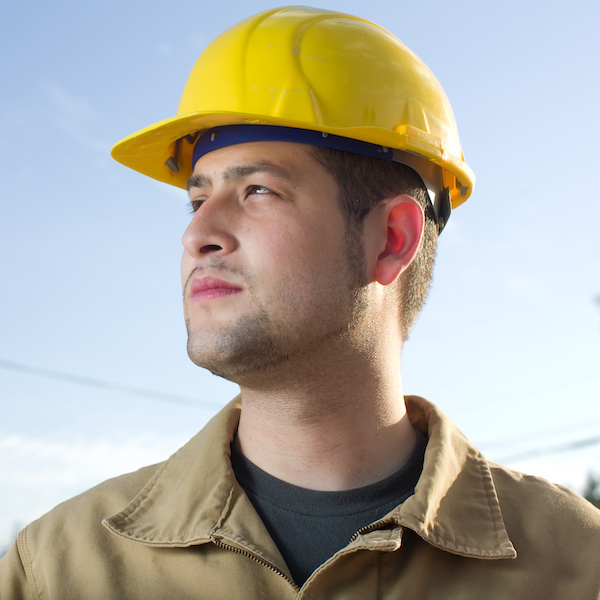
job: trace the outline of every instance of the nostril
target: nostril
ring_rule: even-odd
[[[200,249],[200,252],[203,253],[213,252],[215,251],[222,250],[222,247],[218,245],[206,245]]]

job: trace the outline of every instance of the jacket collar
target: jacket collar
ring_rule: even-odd
[[[104,520],[103,524],[119,535],[142,542],[159,545],[181,547],[210,541],[212,533],[225,518],[230,509],[236,484],[235,477],[230,465],[230,445],[239,421],[240,405],[237,398],[213,418],[198,434],[160,466],[152,478],[130,503],[120,512]]]
[[[409,418],[414,427],[420,430],[429,439],[425,454],[423,472],[415,488],[415,493],[393,512],[398,523],[411,529],[432,545],[455,554],[477,558],[516,558],[516,552],[509,538],[504,522],[489,463],[440,409],[422,398],[408,395],[405,399]]]
[[[239,421],[241,402],[237,398],[209,422],[201,432],[158,468],[154,476],[131,502],[120,512],[104,520],[103,524],[115,534],[144,543],[166,547],[181,547],[205,543],[220,537],[239,543],[266,557],[280,555],[251,504],[237,483],[230,462],[230,445]],[[405,397],[410,422],[429,438],[423,471],[412,496],[388,515],[389,520],[412,530],[432,545],[455,554],[478,558],[514,558],[516,553],[505,528],[489,465],[481,454],[437,407],[418,396]]]

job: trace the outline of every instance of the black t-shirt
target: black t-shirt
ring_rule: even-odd
[[[393,474],[381,481],[364,487],[343,491],[324,492],[298,487],[280,480],[263,471],[247,459],[232,446],[232,465],[238,481],[248,496],[280,551],[297,585],[301,586],[316,569],[340,549],[346,546],[357,531],[383,517],[412,494],[422,471],[424,453],[427,442],[423,435],[417,432],[417,442],[407,461]]]

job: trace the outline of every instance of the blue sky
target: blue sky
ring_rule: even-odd
[[[179,282],[180,239],[188,219],[185,193],[146,178],[114,162],[108,154],[114,142],[143,127],[174,115],[186,78],[202,48],[227,26],[275,4],[250,0],[245,2],[32,2],[7,4],[0,25],[0,204],[0,271],[3,283],[0,310],[0,546],[8,542],[15,530],[61,501],[106,478],[165,458],[196,432],[237,389],[192,365],[186,355]],[[600,444],[574,451],[523,456],[600,436],[600,309],[593,299],[600,295],[600,207],[597,190],[600,129],[598,8],[586,2],[509,1],[502,3],[421,3],[329,1],[318,6],[367,17],[395,33],[425,61],[442,83],[453,105],[466,158],[478,178],[473,198],[454,212],[443,235],[430,299],[403,354],[404,391],[423,395],[442,407],[489,458],[579,489],[589,471],[600,472]],[[168,401],[50,379],[34,373],[11,370],[8,362],[171,394]]]

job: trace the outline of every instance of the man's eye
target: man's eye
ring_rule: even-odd
[[[263,186],[256,185],[252,185],[247,188],[247,195],[270,195],[274,194],[274,192],[268,188]]]
[[[202,199],[196,199],[194,200],[190,200],[190,208],[189,213],[193,215],[201,206],[204,202],[204,200]]]

